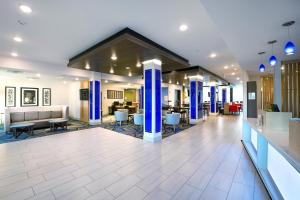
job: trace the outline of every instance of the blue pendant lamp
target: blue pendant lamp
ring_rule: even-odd
[[[295,45],[290,41],[289,40],[285,46],[284,50],[286,55],[291,55],[295,54],[296,48],[295,50]]]
[[[260,64],[259,68],[259,72],[265,72],[265,65],[264,64]]]
[[[288,36],[289,40],[286,44],[284,50],[285,54],[287,55],[291,55],[295,54],[296,50],[296,48],[292,41],[290,40],[290,36],[289,27],[295,23],[295,21],[289,21],[281,25],[288,28]]]
[[[260,55],[261,59],[261,64],[259,66],[259,72],[265,72],[266,67],[265,66],[262,61],[262,57],[264,53],[265,55],[265,52],[259,52],[258,54]]]
[[[272,45],[272,54],[270,58],[269,59],[269,63],[271,66],[275,66],[277,63],[277,59],[274,54],[273,48],[273,44],[277,42],[276,40],[272,40],[274,41],[270,41],[267,43]]]

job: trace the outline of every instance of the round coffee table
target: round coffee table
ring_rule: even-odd
[[[33,128],[35,124],[33,123],[18,123],[20,124],[15,124],[9,127],[13,130],[13,135],[16,139],[20,134],[18,134],[18,132],[22,133],[23,132],[27,132],[32,135],[33,135]]]
[[[50,120],[48,121],[50,125],[50,131],[56,131],[58,127],[60,127],[66,130],[67,130],[68,120],[64,119],[53,119],[55,120]]]

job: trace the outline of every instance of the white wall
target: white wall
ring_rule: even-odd
[[[80,120],[80,82],[78,81],[74,82],[72,82],[68,84],[68,97],[69,111],[70,117],[74,118],[72,119]]]
[[[102,94],[102,111],[103,115],[107,115],[109,114],[109,110],[108,107],[111,106],[114,101],[118,101],[121,103],[125,102],[124,101],[124,89],[136,89],[136,99],[139,103],[139,96],[138,89],[140,89],[141,85],[135,84],[128,85],[127,83],[105,83],[103,80],[102,82],[101,90]],[[112,90],[123,91],[123,99],[107,99],[107,90]]]
[[[236,101],[243,101],[243,85],[237,85],[233,87],[233,99],[234,103]]]
[[[5,86],[11,86],[16,87],[16,107],[20,107],[20,93],[21,87],[28,87],[39,88],[39,106],[42,106],[42,88],[51,88],[51,105],[68,105],[69,107],[70,117],[77,119],[80,119],[80,106],[79,93],[80,83],[77,81],[71,82],[67,82],[64,84],[63,80],[57,79],[57,77],[40,77],[40,79],[32,80],[27,79],[29,78],[23,77],[16,77],[4,76],[0,76],[1,80],[0,85],[0,112],[3,112],[5,107]]]
[[[219,90],[218,96],[218,100],[221,101],[222,101],[222,89],[224,89],[225,87],[226,91],[226,102],[230,102],[230,87],[228,86],[218,86],[218,92]]]
[[[102,80],[102,85],[101,89],[102,95],[102,112],[103,116],[107,115],[109,114],[109,110],[108,107],[111,106],[114,101],[120,101],[118,102],[123,103],[124,101],[124,87],[121,87],[121,83],[116,84],[114,83],[104,83]],[[123,91],[123,99],[107,99],[107,90],[112,90]]]
[[[210,91],[210,87],[203,87],[203,102],[208,101],[210,101],[210,96],[209,98],[208,94]]]
[[[66,94],[68,91],[68,85],[59,80],[55,80],[43,79],[43,77],[40,78],[40,80],[30,80],[26,78],[20,78],[5,77],[1,76],[0,89],[0,106],[1,110],[3,110],[5,106],[5,86],[11,86],[16,87],[16,107],[20,107],[20,91],[21,87],[28,87],[39,88],[39,106],[42,106],[42,88],[51,88],[51,104],[54,105],[68,105],[68,97]]]
[[[179,90],[181,91],[181,95],[182,95],[182,89],[182,85],[172,84],[162,83],[162,87],[168,87],[168,89],[169,101],[172,101],[170,102],[169,103],[170,106],[174,106],[175,96],[175,90]],[[180,104],[184,103],[183,102],[183,100],[182,96],[181,97],[181,102]]]

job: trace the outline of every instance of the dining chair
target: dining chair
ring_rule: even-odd
[[[165,123],[163,124],[173,126],[173,130],[175,134],[176,130],[176,126],[178,126],[180,121],[180,113],[174,113],[170,114],[166,114],[166,116]]]
[[[138,126],[139,128],[138,133],[142,133],[143,129],[143,123],[144,119],[143,114],[137,113],[135,113],[134,116],[134,125]],[[135,133],[135,138],[136,136],[136,131]]]
[[[128,110],[127,112],[125,111],[115,111],[115,124],[113,128],[114,129],[115,129],[119,121],[120,128],[122,126],[122,122],[127,121],[128,121]]]

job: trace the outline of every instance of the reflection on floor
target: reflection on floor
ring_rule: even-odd
[[[269,198],[263,185],[240,141],[241,137],[242,121],[240,117],[234,116],[210,116],[208,120],[165,139],[160,143],[147,143],[139,139],[114,132],[101,128],[94,128],[56,135],[0,145],[0,199],[85,199],[89,200],[96,199],[132,199],[137,200],[142,199],[146,200],[173,199],[183,200],[188,199],[215,200],[263,200]]]
[[[50,129],[49,128],[45,129],[40,129],[34,130],[34,135],[29,135],[26,133],[22,133],[16,140],[11,133],[8,133],[0,132],[0,144],[2,143],[6,143],[23,140],[28,139],[45,136],[64,133],[67,132],[73,132],[79,130],[87,129],[91,128],[100,127],[120,133],[134,137],[142,139],[143,135],[143,132],[140,127],[135,126],[132,121],[128,121],[130,122],[124,124],[120,127],[121,126],[115,126],[114,120],[115,122],[115,120],[114,116],[106,116],[102,118],[102,123],[98,125],[93,126],[76,120],[70,120],[68,123],[68,130],[60,129],[56,131],[50,131]],[[180,125],[176,128],[175,133],[172,128],[173,127],[167,127],[163,131],[163,138],[170,136],[186,129],[192,127],[192,125],[186,124],[182,125]]]

